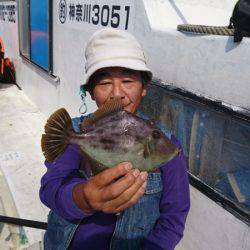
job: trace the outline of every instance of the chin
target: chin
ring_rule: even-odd
[[[130,113],[134,113],[135,111],[134,107],[126,106],[128,107],[124,107],[124,110]]]

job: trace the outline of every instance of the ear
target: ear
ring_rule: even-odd
[[[146,96],[147,92],[147,84],[143,84],[142,95],[141,94],[142,97]]]
[[[91,98],[94,102],[96,100],[94,92],[94,88],[90,89],[89,88],[89,93],[91,97]]]
[[[94,102],[95,101],[95,97],[93,93],[94,92],[90,93],[91,98]]]

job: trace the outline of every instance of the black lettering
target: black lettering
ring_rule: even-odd
[[[101,23],[103,26],[107,26],[109,21],[109,11],[110,13],[109,7],[108,5],[104,5],[102,8],[101,13]],[[104,20],[105,18],[105,9],[106,11],[106,20]]]
[[[88,20],[88,23],[90,23],[91,15],[91,4],[89,4],[89,11],[88,18],[89,16]]]
[[[89,16],[89,5],[86,5],[86,22],[88,22]]]
[[[59,19],[62,24],[65,23],[66,19],[66,13],[67,15],[66,10],[66,3],[65,1],[61,1],[59,7]]]
[[[83,15],[82,10],[83,5],[79,4],[77,4],[76,7],[76,20],[79,21],[77,22],[82,21],[82,13]]]
[[[99,5],[93,5],[92,11],[94,12],[94,16],[92,18],[92,22],[95,26],[96,25],[99,23],[99,17],[100,9]]]
[[[4,6],[2,5],[0,5],[0,20],[4,20]]]
[[[70,20],[74,20],[75,14],[75,5],[74,4],[70,4],[69,9],[69,18]]]
[[[87,8],[85,3],[84,5],[83,18],[84,23],[86,20],[86,10]]]
[[[130,6],[125,6],[125,10],[127,13],[126,12],[126,17],[125,30],[127,30],[128,26],[129,20]]]
[[[113,6],[112,6],[111,21],[111,27],[116,28],[119,26],[120,22],[120,17],[119,13],[118,13],[114,11],[118,11],[120,10],[120,6],[116,5],[115,5]]]

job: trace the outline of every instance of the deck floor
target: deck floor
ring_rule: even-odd
[[[0,83],[0,214],[2,215],[38,221],[46,221],[48,210],[39,200],[40,177],[45,173],[46,169],[43,164],[44,158],[41,151],[40,144],[41,135],[43,132],[46,118],[28,98],[16,85]],[[24,230],[28,240],[24,245],[32,245],[41,240],[42,230],[34,229],[25,227]],[[6,223],[1,231],[6,234],[7,232],[19,234],[15,229],[8,225],[8,230],[5,229]],[[3,240],[7,237],[2,237],[0,232],[0,247],[4,244]]]

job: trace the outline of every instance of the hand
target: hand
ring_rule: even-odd
[[[90,212],[101,211],[107,213],[117,213],[122,211],[134,205],[145,192],[146,188],[148,172],[141,172],[137,169],[133,169],[132,164],[127,162],[123,162],[114,167],[107,169],[93,177],[89,179],[86,183],[77,185],[73,191],[73,197],[78,206],[85,212]]]

